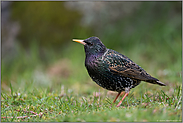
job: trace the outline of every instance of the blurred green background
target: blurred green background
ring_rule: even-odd
[[[169,86],[165,88],[161,88],[166,92],[172,92],[171,90],[177,86],[182,84],[182,33],[182,2],[98,2],[20,2],[1,2],[2,10],[2,53],[1,76],[1,89],[5,92],[10,92],[10,82],[15,90],[20,92],[33,91],[39,89],[50,91],[59,92],[64,88],[74,92],[75,93],[90,94],[101,89],[90,78],[88,75],[84,65],[85,56],[83,46],[72,41],[72,39],[85,39],[92,36],[96,36],[100,38],[107,48],[113,49],[127,56],[143,68],[152,75]],[[152,88],[152,90],[156,89],[157,87],[150,84],[142,83],[134,93],[138,93],[142,87]]]

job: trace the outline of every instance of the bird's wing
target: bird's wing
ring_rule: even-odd
[[[127,57],[117,52],[113,51],[106,54],[105,59],[106,57],[107,62],[109,65],[109,69],[112,73],[121,75],[127,77],[131,78],[145,81],[148,80],[157,80],[155,81],[159,80],[151,76],[144,70],[139,66]]]

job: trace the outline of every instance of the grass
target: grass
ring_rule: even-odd
[[[0,120],[3,122],[38,122],[42,122],[46,121],[55,122],[72,122],[76,121],[81,122],[97,122],[101,121],[106,122],[130,122],[134,121],[143,122],[147,121],[151,122],[164,121],[173,121],[178,122],[182,121],[182,112],[181,108],[182,96],[182,90],[179,85],[174,91],[174,95],[167,95],[162,91],[158,91],[152,94],[147,91],[142,92],[139,97],[134,97],[134,94],[132,93],[125,99],[121,107],[117,108],[115,104],[111,105],[112,100],[112,96],[102,93],[99,95],[75,94],[74,92],[65,89],[59,93],[54,91],[50,93],[48,90],[44,90],[36,89],[31,92],[14,92],[11,86],[11,94],[9,95],[5,93],[1,94],[2,98],[1,105],[1,117],[13,117],[11,118],[4,118]],[[30,113],[34,111],[34,114]]]
[[[108,48],[111,48],[127,56],[142,67],[151,75],[157,78],[168,86],[163,87],[143,82],[139,85],[130,91],[129,96],[125,99],[120,107],[116,107],[116,106],[122,97],[119,97],[115,104],[111,105],[117,93],[111,92],[104,89],[95,84],[88,75],[84,65],[84,61],[85,57],[83,47],[79,44],[72,42],[72,39],[68,41],[67,45],[61,46],[60,50],[55,51],[54,49],[43,49],[40,56],[38,44],[33,40],[29,50],[23,48],[17,44],[17,53],[13,56],[9,55],[5,58],[2,59],[1,72],[2,70],[1,89],[1,122],[8,122],[79,122],[134,122],[132,121],[141,122],[182,122],[182,51],[181,46],[182,42],[181,31],[181,16],[174,14],[174,16],[168,16],[168,7],[165,6],[166,12],[160,13],[161,17],[153,15],[148,12],[153,10],[141,11],[142,15],[132,16],[112,25],[105,25],[102,31],[98,30],[98,36]],[[79,37],[88,37],[88,34],[81,28],[76,28],[73,33],[76,32]]]
[[[127,53],[131,54],[132,52],[137,55],[145,59],[138,60],[147,71],[158,78],[169,86],[163,87],[142,82],[139,86],[131,90],[129,96],[125,99],[120,107],[115,107],[122,97],[120,97],[115,104],[111,105],[117,93],[113,93],[98,86],[90,79],[84,66],[84,53],[81,45],[71,44],[69,47],[76,52],[71,52],[67,48],[62,51],[63,53],[58,60],[55,60],[57,56],[51,55],[53,53],[49,51],[48,55],[51,59],[48,64],[39,64],[42,62],[37,55],[37,52],[30,53],[30,56],[35,59],[34,61],[27,59],[26,55],[20,55],[21,60],[19,60],[32,66],[26,65],[24,69],[20,68],[22,62],[14,63],[15,67],[11,70],[12,72],[2,77],[1,108],[1,121],[6,122],[82,122],[131,122],[135,121],[140,122],[165,122],[167,121],[182,122],[182,85],[181,81],[182,77],[181,74],[180,61],[176,62],[166,69],[158,65],[155,61],[149,60],[144,58],[143,53],[138,54],[140,51],[135,52],[136,48],[132,51]],[[2,72],[6,72],[6,63],[3,63]],[[153,67],[148,65],[153,63]],[[157,57],[161,56],[154,56]]]

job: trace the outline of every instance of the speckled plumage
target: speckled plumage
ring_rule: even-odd
[[[85,61],[85,66],[87,69],[88,73],[92,79],[94,81],[100,86],[108,90],[115,91],[119,93],[114,101],[114,103],[122,91],[124,91],[127,93],[122,100],[127,96],[131,88],[133,88],[138,85],[139,85],[141,81],[150,82],[148,83],[157,84],[163,86],[165,86],[165,84],[161,82],[157,79],[148,74],[147,72],[127,57],[123,55],[118,52],[111,49],[107,49],[100,40],[99,38],[95,37],[90,37],[90,38],[83,40],[73,40],[75,41],[83,44],[84,46],[86,56]],[[117,105],[119,106],[121,103]]]

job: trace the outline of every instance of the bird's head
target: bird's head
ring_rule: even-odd
[[[105,53],[106,49],[107,49],[103,43],[102,43],[98,37],[91,37],[89,38],[88,38],[84,40],[73,39],[73,41],[80,43],[84,45],[85,52],[86,54],[95,55],[101,54]]]

